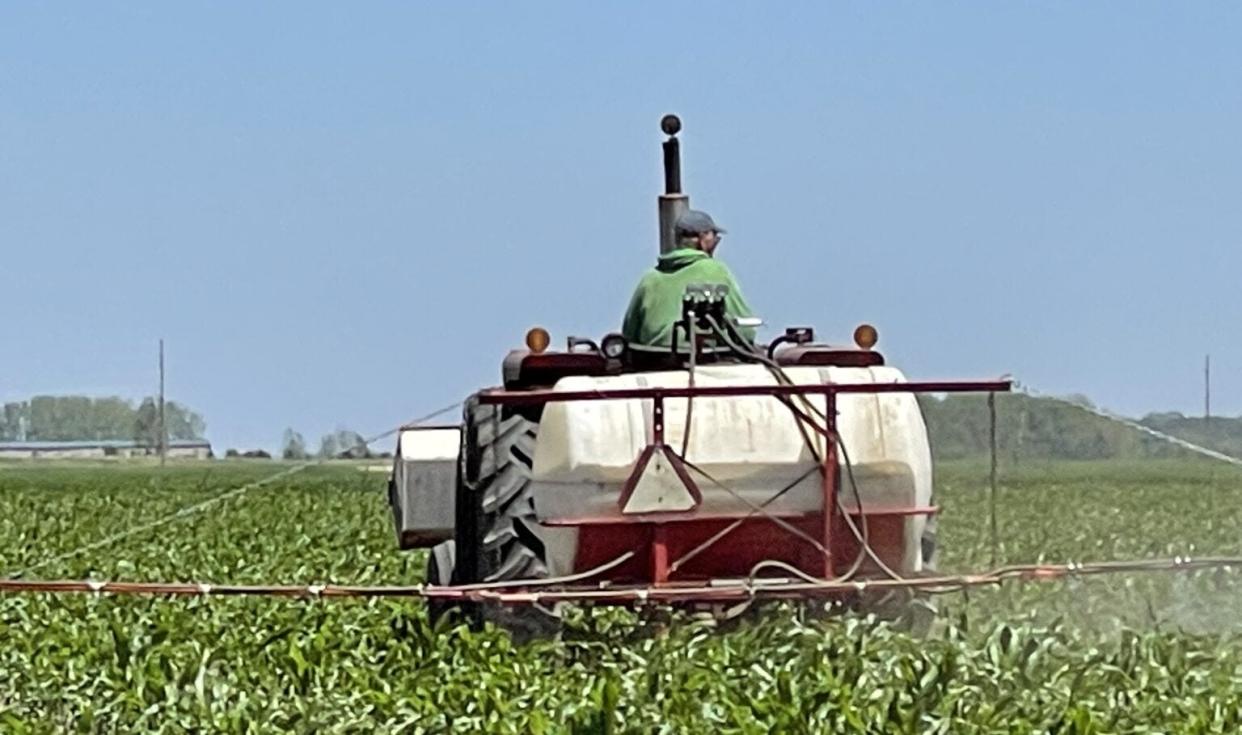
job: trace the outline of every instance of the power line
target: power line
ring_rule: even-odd
[[[1204,410],[1205,424],[1211,421],[1211,386],[1210,355],[1205,355],[1204,370]]]
[[[164,340],[160,337],[159,342],[159,382],[158,405],[158,422],[159,426],[158,447],[161,468],[165,467],[166,463],[168,443],[168,435],[166,419],[165,390],[165,371]]]

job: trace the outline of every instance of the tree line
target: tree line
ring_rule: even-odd
[[[316,457],[324,459],[350,458],[355,459],[390,457],[390,452],[373,452],[360,433],[347,429],[340,429],[322,436],[316,453],[312,451],[301,433],[290,428],[285,430],[282,439],[281,458],[289,460],[301,460]]]
[[[1166,442],[1082,409],[1095,407],[1085,396],[1073,396],[1066,400],[1033,397],[1022,394],[999,394],[995,395],[998,455],[1009,461],[1018,463],[1023,459],[1084,460],[1122,458],[1164,458],[1182,456],[1185,451]],[[990,445],[989,413],[986,394],[956,394],[939,398],[929,395],[917,396],[927,425],[933,455],[937,459],[986,458]],[[1234,456],[1242,457],[1242,418],[1213,417],[1209,420],[1172,412],[1148,414],[1137,421],[1150,428]],[[326,458],[371,458],[391,456],[372,451],[357,432],[343,429],[323,436],[316,450],[309,447],[301,434],[289,428],[284,434],[282,456],[287,459]]]
[[[148,396],[137,404],[118,397],[55,396],[42,395],[23,401],[5,403],[0,418],[0,441],[63,441],[130,440],[149,446],[157,446],[159,442],[159,412],[157,399]],[[165,401],[165,419],[169,440],[199,440],[204,438],[206,424],[201,415],[180,403]]]
[[[1157,438],[1085,411],[1081,406],[1094,407],[1087,397],[1075,396],[1068,401],[1017,394],[996,394],[998,455],[1013,462],[1023,458],[1074,460],[1121,458],[1149,458],[1182,456],[1185,451]],[[990,446],[987,397],[983,395],[950,395],[941,399],[931,396],[919,396],[934,456],[939,459],[985,457]],[[1168,412],[1148,414],[1137,421],[1143,425],[1181,439],[1234,456],[1242,456],[1242,418],[1214,417],[1209,419]]]
[[[1091,407],[1089,399],[1078,395],[1067,401],[1016,394],[997,394],[996,401],[998,450],[1006,459],[1092,459],[1178,456],[1184,450],[1083,410],[1071,402]],[[117,397],[54,396],[42,395],[23,401],[5,403],[0,418],[0,441],[60,441],[131,440],[151,447],[159,444],[158,400],[151,396],[136,403]],[[990,438],[986,395],[950,395],[943,398],[919,396],[934,456],[943,459],[983,457],[988,453]],[[1149,414],[1137,420],[1148,427],[1233,456],[1242,456],[1242,418],[1216,417],[1209,419],[1170,412]],[[309,445],[301,433],[289,428],[282,437],[281,456],[288,459],[351,457],[370,458],[389,456],[372,450],[357,431],[342,428],[322,436],[316,447]],[[165,402],[168,437],[173,440],[203,440],[207,425],[200,414],[174,400]],[[237,456],[267,456],[267,452],[255,451]]]

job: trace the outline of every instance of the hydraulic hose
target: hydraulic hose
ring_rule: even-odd
[[[810,416],[800,416],[794,411],[802,435],[809,451],[823,473],[823,461],[810,437],[806,433],[803,421],[807,422],[830,440],[836,442],[841,451],[853,494],[863,521],[861,531],[841,502],[838,494],[837,505],[852,534],[860,544],[860,552],[844,576],[851,576],[859,568],[864,557],[870,558],[885,574],[894,579],[903,579],[901,575],[893,570],[876,554],[869,542],[869,530],[866,522],[862,499],[853,470],[853,465],[847,448],[836,431],[829,432],[826,414],[804,395],[799,395],[795,398],[801,403],[807,413],[818,417],[823,420],[822,426],[814,422]],[[778,383],[788,386],[795,385],[780,365],[766,356],[742,346],[745,340],[726,320],[725,328],[709,314],[708,319],[717,335],[740,357],[765,365]],[[793,411],[792,400],[781,400]],[[734,334],[727,333],[726,328]]]

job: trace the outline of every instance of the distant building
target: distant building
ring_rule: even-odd
[[[158,455],[158,448],[127,440],[95,440],[91,441],[46,441],[0,442],[0,459],[20,459],[53,458],[72,459],[127,458]],[[212,456],[210,443],[205,440],[169,440],[167,454],[168,458],[183,458],[206,459]]]

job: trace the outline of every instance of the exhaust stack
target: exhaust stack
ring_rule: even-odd
[[[689,208],[688,196],[682,193],[680,151],[680,143],[677,135],[681,129],[681,121],[676,115],[668,114],[663,117],[660,123],[662,131],[670,137],[663,143],[663,155],[665,190],[658,200],[658,206],[660,237],[660,254],[666,253],[678,247],[674,225],[678,217]]]

